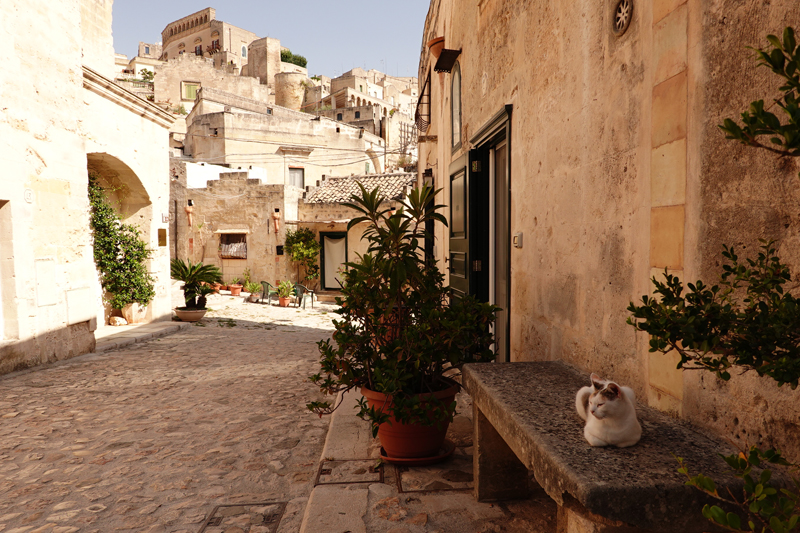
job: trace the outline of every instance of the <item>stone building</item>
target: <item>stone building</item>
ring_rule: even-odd
[[[147,270],[155,277],[156,296],[148,308],[146,320],[168,320],[171,315],[167,221],[169,189],[165,174],[168,167],[167,141],[172,117],[159,108],[114,84],[115,62],[111,34],[112,2],[99,0],[70,0],[49,4],[20,0],[13,0],[0,5],[0,28],[12,49],[42,50],[42,54],[14,55],[5,67],[2,88],[3,106],[0,112],[0,154],[5,168],[0,185],[0,374],[89,352],[94,348],[94,330],[105,323],[109,311],[104,305],[93,258],[92,238],[89,230],[88,171],[97,172],[105,183],[118,186],[123,194],[117,196],[120,214],[126,222],[138,225],[152,253]]]
[[[761,238],[778,239],[780,256],[800,272],[797,165],[727,140],[717,127],[726,117],[737,118],[751,101],[770,97],[777,88],[777,79],[756,64],[746,46],[764,46],[767,34],[800,24],[796,2],[785,0],[770,2],[634,2],[632,11],[619,10],[620,0],[579,5],[544,1],[498,0],[458,3],[453,0],[432,0],[421,42],[444,37],[444,49],[437,59],[423,45],[419,70],[420,178],[442,187],[451,229],[437,228],[438,260],[448,263],[450,285],[501,306],[498,329],[501,360],[560,360],[631,386],[640,400],[742,443],[779,447],[795,460],[800,459],[800,392],[777,387],[772,380],[745,373],[723,383],[707,373],[677,371],[675,357],[648,353],[648,338],[626,324],[627,306],[652,291],[650,279],[668,269],[685,280],[718,280],[723,242],[753,255]]]
[[[340,286],[340,274],[345,262],[357,260],[358,256],[367,252],[368,242],[362,238],[363,232],[361,225],[357,225],[348,232],[347,227],[351,219],[359,215],[356,211],[344,205],[353,194],[360,195],[359,183],[370,191],[377,187],[384,198],[395,208],[400,206],[400,201],[405,197],[416,182],[416,175],[409,173],[386,174],[323,178],[315,187],[308,187],[308,191],[299,202],[296,224],[300,227],[307,227],[315,233],[321,246],[319,263],[320,267],[320,275],[319,286],[324,290],[338,290]]]
[[[256,167],[266,169],[267,177],[266,182],[272,184],[292,184],[300,188],[321,178],[323,174],[330,175],[362,174],[366,172],[384,171],[385,143],[381,138],[356,127],[275,105],[271,105],[220,91],[204,88],[198,93],[196,105],[187,117],[187,130],[182,153],[192,161],[226,165],[233,169]]]

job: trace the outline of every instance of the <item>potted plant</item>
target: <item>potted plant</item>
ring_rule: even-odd
[[[250,302],[256,302],[261,294],[262,289],[262,285],[257,282],[249,282],[244,286],[244,290],[249,293],[248,300]]]
[[[239,296],[244,286],[240,284],[240,280],[238,277],[232,279],[231,283],[228,284],[228,287],[232,296]]]
[[[294,293],[294,284],[288,280],[284,280],[278,284],[276,288],[280,307],[288,307],[291,297]]]
[[[171,260],[171,278],[185,283],[182,288],[184,294],[185,306],[176,308],[176,315],[183,321],[193,322],[201,319],[206,314],[206,296],[214,292],[213,283],[220,281],[221,275],[219,268],[213,265],[205,265],[200,262],[194,264],[190,259],[186,262],[178,258]]]
[[[428,187],[413,190],[401,208],[393,211],[382,201],[377,188],[369,192],[361,186],[361,197],[353,195],[347,205],[362,215],[351,220],[347,230],[366,222],[364,237],[369,243],[368,251],[355,262],[348,263],[343,275],[342,297],[337,299],[341,320],[334,320],[335,329],[331,340],[319,341],[321,371],[310,378],[324,394],[334,395],[356,388],[365,396],[359,400],[359,416],[372,424],[373,434],[379,436],[387,460],[415,457],[424,458],[437,456],[456,408],[454,399],[459,386],[454,380],[464,363],[493,361],[491,328],[497,308],[470,297],[457,298],[449,287],[444,286],[444,277],[433,260],[425,259],[423,251],[427,222],[436,221],[447,224],[434,200],[438,192]],[[330,402],[310,402],[307,408],[321,415],[335,410]]]

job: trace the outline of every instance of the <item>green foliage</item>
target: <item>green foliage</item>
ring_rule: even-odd
[[[249,268],[249,267],[244,269],[242,276],[242,281],[244,286],[247,287],[251,282],[251,272]]]
[[[147,69],[141,69],[140,72],[140,79],[143,81],[152,83],[154,80],[155,73]]]
[[[355,388],[365,387],[392,396],[393,404],[390,412],[375,412],[361,399],[359,416],[371,421],[376,434],[378,425],[392,416],[404,423],[412,421],[432,425],[452,417],[454,406],[420,402],[419,394],[444,390],[453,384],[444,375],[452,376],[464,363],[493,361],[491,328],[498,308],[478,301],[472,297],[456,298],[450,288],[443,285],[444,277],[434,261],[426,261],[423,252],[426,222],[437,221],[447,225],[445,218],[436,211],[444,206],[434,204],[437,192],[428,187],[413,190],[401,208],[394,211],[382,201],[377,188],[369,192],[361,185],[361,196],[353,195],[347,205],[362,214],[349,222],[348,229],[366,222],[364,237],[369,243],[368,251],[355,262],[348,263],[343,276],[342,298],[338,298],[340,320],[334,320],[333,342],[325,339],[319,342],[321,372],[310,377],[323,393],[332,395]],[[307,408],[321,415],[332,412],[331,402],[310,402]],[[428,408],[432,405],[435,409],[429,417]]]
[[[766,108],[763,99],[750,103],[749,109],[741,114],[742,125],[737,124],[734,120],[727,118],[720,127],[726,134],[726,138],[736,140],[747,145],[766,149],[777,154],[788,156],[800,156],[800,103],[797,96],[800,91],[800,48],[797,44],[793,27],[786,27],[781,39],[773,35],[768,35],[769,46],[765,49],[754,49],[760,66],[764,66],[783,79],[783,83],[779,88],[780,96],[773,101],[783,112],[783,116],[788,122],[783,122]],[[769,144],[761,140],[762,136],[769,138]]]
[[[123,224],[108,200],[105,191],[98,183],[99,175],[89,172],[88,194],[90,203],[90,222],[93,238],[94,260],[100,275],[101,286],[111,295],[110,304],[113,309],[120,309],[134,301],[146,306],[155,297],[154,280],[148,273],[146,262],[151,253],[146,244],[141,238],[141,232],[135,226]]]
[[[305,276],[302,280],[303,282],[319,278],[319,267],[317,261],[321,247],[312,230],[308,228],[300,228],[296,230],[287,229],[285,243],[285,249],[287,253],[291,255],[292,261],[299,262],[305,270]]]
[[[260,283],[256,282],[247,282],[244,286],[244,291],[252,294],[261,293],[262,291],[262,286]]]
[[[724,495],[719,493],[713,480],[700,474],[695,476],[690,475],[687,467],[681,458],[677,458],[680,465],[678,472],[684,474],[688,479],[686,484],[697,488],[732,506],[740,509],[739,513],[727,512],[717,505],[704,505],[702,512],[704,517],[720,526],[732,531],[752,531],[782,533],[796,531],[800,515],[800,477],[798,477],[798,465],[793,465],[784,459],[778,451],[772,449],[763,451],[753,445],[749,451],[722,457],[736,476],[744,481],[742,495],[738,498],[731,493]],[[757,476],[752,470],[763,468],[762,463],[785,466],[790,468],[791,475],[791,488],[787,488],[781,483],[771,483],[772,471],[764,468]]]
[[[186,304],[186,308],[197,309],[205,309],[205,296],[215,291],[210,285],[221,281],[221,273],[218,267],[211,265],[205,265],[200,262],[194,264],[190,259],[186,262],[180,259],[176,258],[171,261],[171,278],[180,281],[184,282],[183,291]]]
[[[278,297],[283,298],[290,297],[294,295],[294,284],[288,280],[284,280],[277,285],[276,290]]]
[[[780,385],[789,384],[792,389],[797,387],[800,376],[800,301],[783,288],[790,279],[789,268],[780,262],[772,241],[764,241],[757,259],[748,258],[741,263],[733,248],[724,247],[723,255],[725,262],[719,283],[709,287],[701,281],[686,284],[689,290],[685,295],[682,281],[665,271],[665,283],[653,278],[655,297],[642,296],[642,306],[630,305],[628,323],[650,335],[650,351],[666,353],[675,350],[681,357],[678,368],[711,370],[724,380],[729,380],[731,367],[755,371],[761,376],[770,376]]]
[[[320,81],[321,81],[321,77],[319,75],[315,75],[310,77],[311,80]]]
[[[289,49],[282,49],[281,52],[281,60],[282,62],[294,64],[299,66],[305,68],[307,64],[307,60],[304,56],[293,54]]]

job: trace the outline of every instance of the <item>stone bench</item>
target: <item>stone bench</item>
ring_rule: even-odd
[[[530,363],[489,363],[464,365],[463,384],[473,400],[475,496],[480,502],[527,498],[530,470],[536,481],[558,505],[558,532],[600,533],[648,531],[670,533],[699,533],[715,529],[701,514],[702,507],[713,500],[693,487],[687,487],[675,456],[684,458],[691,474],[703,473],[716,480],[720,493],[729,488],[741,496],[741,481],[731,475],[718,453],[733,454],[732,447],[702,433],[687,423],[673,419],[654,409],[637,404],[637,413],[644,432],[640,442],[631,448],[592,448],[583,437],[583,422],[575,411],[575,396],[580,387],[590,385],[588,375],[559,362],[534,362]]]

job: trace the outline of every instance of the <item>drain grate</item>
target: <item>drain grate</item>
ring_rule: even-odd
[[[621,36],[628,28],[632,18],[633,0],[619,0],[614,11],[614,31],[617,36]]]
[[[258,502],[253,503],[218,505],[213,509],[198,533],[216,533],[218,529],[224,531],[235,526],[245,533],[249,533],[252,526],[269,526],[269,533],[276,533],[288,502]],[[257,531],[264,531],[260,527]]]

